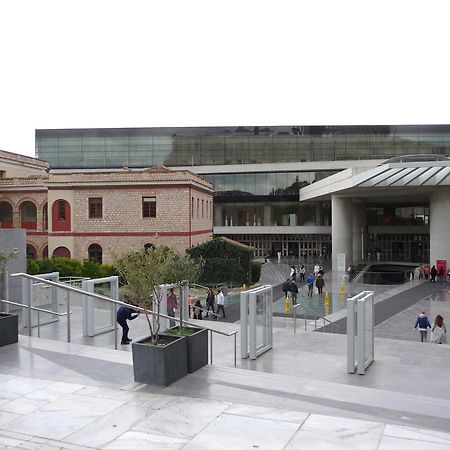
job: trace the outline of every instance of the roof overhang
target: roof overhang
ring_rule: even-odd
[[[301,189],[299,195],[300,201],[313,200],[329,200],[333,194],[337,194],[345,196],[368,197],[403,196],[407,195],[418,196],[426,196],[440,186],[450,186],[450,161],[431,161],[423,162],[391,163],[368,167],[352,167]]]

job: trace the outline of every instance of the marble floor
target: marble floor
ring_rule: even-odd
[[[98,346],[86,345],[81,339],[72,343],[21,335],[19,343],[0,348],[0,448],[32,450],[79,449],[338,449],[450,449],[450,345],[426,345],[412,340],[376,338],[375,343],[375,361],[364,376],[352,375],[346,372],[346,335],[311,332],[310,322],[305,332],[301,320],[294,335],[292,318],[274,317],[273,349],[254,361],[239,358],[239,338],[237,342],[238,366],[234,367],[233,338],[214,334],[213,363],[165,388],[134,383],[130,348],[120,351],[112,350],[110,338],[97,339]],[[448,304],[443,294],[430,302],[430,314]],[[211,322],[209,326],[228,332],[239,328],[238,324]],[[133,324],[133,338],[140,332],[142,324]]]
[[[346,374],[338,364],[341,342],[332,347],[328,335],[320,333],[303,333],[288,341],[292,331],[279,323],[277,343],[297,342],[298,359],[303,362],[305,355],[310,355],[310,364],[291,365],[281,355],[293,355],[292,350],[276,349],[253,362],[241,360],[238,368],[222,365],[220,354],[216,355],[218,364],[207,366],[166,388],[133,383],[132,362],[129,353],[21,336],[20,343],[0,348],[0,447],[32,450],[77,449],[302,449],[450,449],[450,401],[448,393],[442,386],[446,383],[447,377],[426,392],[415,392],[413,388],[400,389],[402,372],[399,355],[407,353],[419,343],[406,342],[397,350],[380,346],[379,367],[363,377]],[[392,374],[389,362],[399,369],[398,380],[390,385],[386,381]],[[333,364],[327,374],[320,370],[320,364]],[[327,348],[321,362],[313,354]],[[406,385],[414,384],[417,374],[411,373]],[[443,352],[450,347],[430,346]]]
[[[317,414],[285,408],[254,405],[232,401],[201,399],[161,393],[136,392],[128,387],[109,388],[3,374],[0,378],[0,448],[38,450],[103,448],[120,450],[133,449],[362,449],[450,449],[450,434],[413,427],[386,424],[378,422]]]

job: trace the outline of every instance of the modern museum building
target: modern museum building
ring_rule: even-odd
[[[353,126],[258,126],[141,128],[55,129],[36,129],[36,157],[48,162],[51,173],[77,173],[134,170],[158,166],[179,170],[188,170],[208,180],[213,185],[213,234],[230,238],[252,246],[257,257],[278,254],[302,258],[333,257],[335,266],[338,254],[345,254],[347,264],[358,263],[374,256],[382,260],[426,263],[449,259],[450,237],[448,231],[450,213],[450,125],[359,125]]]

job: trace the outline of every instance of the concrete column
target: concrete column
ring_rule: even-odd
[[[338,266],[338,253],[345,253],[346,257],[346,267],[353,263],[353,224],[352,215],[353,211],[351,198],[341,197],[334,195],[332,197],[332,263],[333,271],[337,270]]]
[[[359,264],[364,260],[367,253],[366,242],[366,231],[367,227],[366,212],[365,203],[353,203],[353,264]],[[364,252],[364,257],[363,254],[363,250]]]
[[[449,232],[450,216],[450,187],[442,187],[432,193],[430,200],[430,264],[436,264],[436,259],[443,259],[447,260],[447,267],[449,267],[450,257],[450,236]]]

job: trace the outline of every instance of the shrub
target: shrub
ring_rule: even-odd
[[[224,282],[237,285],[240,285],[244,283],[249,284],[251,275],[251,262],[253,255],[253,249],[247,246],[223,237],[219,237],[193,247],[186,252],[194,259],[203,258],[205,262],[199,281],[201,284],[212,285],[216,285]]]
[[[261,275],[261,269],[262,265],[260,262],[252,261],[251,266],[251,280],[252,284],[259,282]]]

